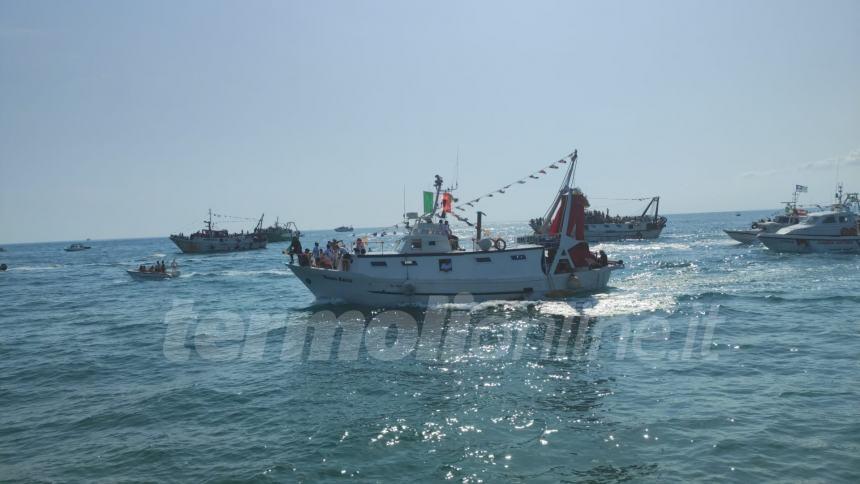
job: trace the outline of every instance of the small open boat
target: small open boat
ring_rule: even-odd
[[[132,270],[128,269],[127,272],[132,279],[139,280],[159,280],[175,278],[179,277],[180,273],[178,270],[174,270],[165,272],[153,272],[136,270]]]
[[[73,244],[63,249],[68,252],[82,251],[87,250],[92,248],[79,243],[75,243]]]

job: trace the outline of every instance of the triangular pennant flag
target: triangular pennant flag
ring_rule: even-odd
[[[488,194],[485,196],[489,197],[493,197],[493,194]]]
[[[564,159],[559,159],[557,163],[564,164],[565,164],[568,162]]]
[[[540,178],[534,175],[529,175],[529,177],[534,179],[538,179]]]
[[[554,169],[558,169],[558,166],[554,163],[550,165],[549,168]]]
[[[547,174],[547,173],[544,169],[540,169],[542,170],[539,170],[539,173],[543,174]]]
[[[526,182],[525,180],[520,180],[516,183],[523,184],[527,183]]]
[[[500,189],[499,188],[498,193],[504,194],[505,192],[504,190]]]

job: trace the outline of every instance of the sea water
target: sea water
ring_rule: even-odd
[[[564,301],[470,304],[466,296],[429,311],[315,304],[311,295],[284,265],[283,243],[261,251],[214,255],[181,255],[167,238],[90,242],[91,251],[66,253],[63,243],[11,245],[0,256],[10,267],[0,278],[0,481],[322,481],[327,480],[500,482],[719,480],[745,482],[772,479],[857,482],[860,478],[860,256],[776,254],[759,245],[740,246],[722,233],[722,228],[742,228],[765,213],[672,215],[661,239],[600,244],[612,259],[624,259],[627,268],[614,273],[608,291]],[[158,259],[176,260],[183,274],[176,280],[134,282],[124,271]],[[333,238],[352,240],[351,235],[309,231],[301,241],[307,246]],[[528,231],[524,223],[488,225],[511,239]]]

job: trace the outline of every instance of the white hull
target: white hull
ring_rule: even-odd
[[[768,249],[778,252],[793,253],[860,253],[860,237],[856,236],[831,236],[799,235],[777,234],[762,234],[757,237]]]
[[[659,237],[662,231],[663,227],[652,224],[640,223],[626,224],[585,224],[585,238],[587,242],[596,242],[613,241],[631,239],[636,240],[651,239],[655,239]]]
[[[738,242],[745,244],[755,243],[759,241],[757,236],[764,231],[758,230],[723,230],[729,237]]]
[[[569,297],[579,293],[598,291],[606,288],[612,271],[618,266],[610,266],[547,276],[543,272],[543,248],[536,247],[509,251],[469,252],[416,256],[403,254],[377,256],[357,256],[349,271],[342,271],[294,265],[288,266],[313,294],[319,302],[341,302],[379,306],[416,305],[423,306],[443,298],[452,298],[461,294],[467,301],[512,300],[532,300]],[[440,267],[450,265],[450,269],[443,272]]]

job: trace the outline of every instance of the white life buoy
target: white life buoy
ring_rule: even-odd
[[[496,250],[503,251],[505,250],[507,245],[505,240],[501,238],[497,238],[494,242],[494,246]]]

